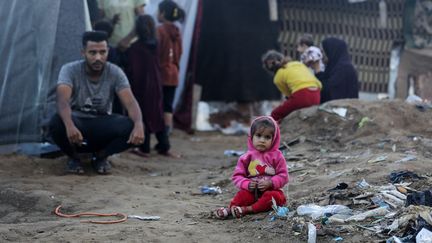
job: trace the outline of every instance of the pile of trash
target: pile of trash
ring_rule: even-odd
[[[267,224],[254,225],[248,222],[260,222],[262,218],[254,218],[246,223],[248,227],[254,227],[263,230],[256,234],[272,237],[274,232],[290,239],[307,238],[309,242],[408,242],[432,242],[432,183],[427,173],[431,167],[427,162],[432,158],[432,109],[420,109],[412,104],[399,100],[386,101],[336,100],[317,106],[295,111],[281,122],[281,143],[280,148],[286,159],[290,175],[290,183],[284,189],[288,199],[288,207],[279,207],[275,205],[269,216],[270,220]],[[228,157],[237,157],[245,152],[241,150],[225,150],[224,155]],[[415,174],[426,170],[426,174]],[[330,182],[338,185],[327,186]]]
[[[426,181],[430,179],[410,171],[397,171],[391,173],[388,178],[390,183],[386,185],[371,185],[364,179],[351,186],[345,183],[340,183],[326,192],[327,196],[312,204],[306,204],[298,206],[295,212],[287,213],[286,217],[292,224],[292,230],[298,234],[308,234],[308,242],[317,242],[317,236],[332,235],[335,241],[343,241],[343,234],[351,232],[355,229],[368,231],[388,243],[395,242],[432,242],[432,190],[418,191],[410,186],[416,181]],[[276,209],[274,213],[278,213]]]

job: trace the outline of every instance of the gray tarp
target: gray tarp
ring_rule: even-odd
[[[79,58],[80,40],[85,27],[83,0],[1,0],[0,5],[0,127],[0,145],[28,142],[38,142],[42,140],[42,126],[55,111],[52,95],[60,67],[65,63]]]

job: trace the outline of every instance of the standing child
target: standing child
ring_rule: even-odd
[[[171,131],[173,124],[173,102],[176,88],[179,82],[179,64],[182,51],[182,41],[179,29],[174,23],[176,21],[184,21],[185,13],[176,3],[171,0],[163,0],[158,6],[158,21],[162,23],[158,28],[158,34],[160,49],[160,56],[163,91],[163,103],[165,123],[169,132]]]
[[[285,101],[271,112],[271,116],[278,122],[295,110],[320,104],[320,91],[322,87],[320,82],[308,69],[303,63],[296,61],[292,61],[281,53],[271,50],[266,53],[262,56],[263,67],[268,71],[274,75],[274,83],[281,93],[286,97]]]
[[[300,54],[300,61],[310,68],[312,72],[316,72],[312,67],[311,69],[311,65],[315,63],[318,63],[319,67],[319,71],[322,72],[324,71],[325,67],[322,60],[323,56],[321,51],[318,47],[314,46],[313,39],[311,35],[310,34],[306,34],[301,37],[300,37],[298,42],[297,45],[297,50]]]
[[[135,96],[142,111],[143,120],[145,129],[144,143],[133,151],[140,156],[147,157],[150,152],[150,134],[155,133],[158,143],[156,146],[158,153],[165,155],[169,155],[170,144],[168,138],[163,117],[161,75],[159,59],[159,49],[156,36],[156,29],[154,19],[149,15],[141,15],[137,18],[135,28],[138,40],[131,45],[127,52],[128,59],[127,72],[130,80],[131,88]]]
[[[263,116],[255,119],[252,123],[248,139],[248,151],[243,155],[239,159],[232,178],[235,185],[240,190],[232,200],[229,207],[217,209],[214,213],[217,218],[224,219],[231,215],[236,218],[240,218],[247,214],[269,211],[272,207],[272,198],[274,198],[278,206],[282,206],[286,203],[286,199],[281,187],[288,183],[288,172],[285,158],[279,149],[280,141],[280,131],[278,125],[275,120],[268,116]]]

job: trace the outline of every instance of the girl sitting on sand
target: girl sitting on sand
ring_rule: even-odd
[[[280,132],[279,127],[275,120],[268,116],[262,116],[255,119],[252,123],[248,139],[248,151],[240,157],[232,177],[234,183],[240,190],[232,200],[228,208],[219,208],[213,213],[217,218],[222,219],[228,218],[231,215],[236,218],[240,218],[247,214],[269,211],[272,207],[272,198],[274,198],[278,206],[282,206],[286,203],[286,199],[281,187],[288,183],[288,172],[285,158],[279,149],[280,139]]]

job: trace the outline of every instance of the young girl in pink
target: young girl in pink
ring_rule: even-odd
[[[248,139],[248,151],[240,157],[232,177],[233,182],[240,190],[232,200],[228,208],[219,208],[214,213],[217,218],[224,219],[231,215],[236,218],[240,218],[247,214],[269,211],[272,207],[272,198],[274,198],[278,206],[282,206],[287,202],[284,194],[281,188],[288,183],[288,172],[285,158],[279,149],[280,141],[280,131],[277,122],[272,118],[268,116],[263,116],[255,119],[252,123]]]

